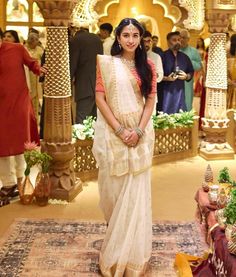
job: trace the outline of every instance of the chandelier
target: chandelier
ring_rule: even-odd
[[[75,26],[90,26],[94,25],[98,22],[99,16],[95,11],[94,8],[98,0],[79,0],[72,14],[72,20]]]
[[[188,17],[187,19],[183,21],[185,28],[190,29],[200,30],[203,28],[205,19],[205,1],[203,0],[179,0],[179,5],[184,8],[188,11]]]

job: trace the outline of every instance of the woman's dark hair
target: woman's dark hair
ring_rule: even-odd
[[[230,54],[233,56],[235,56],[236,52],[236,34],[233,34],[230,39],[230,43],[231,41],[230,46]]]
[[[198,41],[196,47],[197,49],[201,49],[205,50],[205,43],[203,38],[199,37],[198,39],[202,42],[202,45],[203,46],[199,45]]]
[[[0,38],[3,38],[3,32],[1,28],[0,29]]]
[[[153,76],[151,67],[147,60],[147,56],[146,49],[145,49],[142,37],[144,33],[144,30],[142,26],[136,19],[130,18],[124,18],[120,23],[116,29],[115,32],[116,37],[111,49],[111,54],[112,56],[121,55],[123,50],[119,45],[118,38],[121,34],[123,28],[131,24],[132,24],[139,30],[141,39],[140,44],[141,45],[137,47],[135,51],[135,66],[139,76],[141,80],[141,93],[146,99],[151,92],[152,86],[152,80]]]
[[[14,30],[6,30],[3,34],[3,38],[5,35],[5,34],[9,33],[13,36],[15,41],[13,42],[18,43],[20,43],[19,37],[17,32]]]

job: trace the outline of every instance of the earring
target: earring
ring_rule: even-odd
[[[120,50],[122,49],[121,45],[122,44],[118,43]]]
[[[139,44],[139,47],[142,51],[142,47],[141,44]]]

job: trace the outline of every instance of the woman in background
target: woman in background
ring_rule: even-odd
[[[20,41],[17,31],[13,30],[8,30],[4,32],[3,35],[3,41],[7,42],[16,43],[20,43]]]
[[[39,76],[36,75],[29,71],[30,91],[31,98],[35,115],[38,124],[39,123],[40,103],[39,99],[40,100],[42,100],[42,87],[40,82],[39,81]],[[32,58],[36,59],[39,64],[41,63],[41,59],[44,51],[42,47],[40,46],[39,45],[39,35],[33,32],[30,32],[25,46],[29,53]]]
[[[227,59],[228,69],[228,83],[227,102],[227,108],[230,109],[236,109],[236,34],[234,34],[231,36],[230,43],[231,41],[229,55]]]
[[[142,38],[144,31],[142,26],[136,19],[126,18],[121,21],[116,30],[116,38],[111,50],[111,56],[98,55],[96,94],[96,101],[98,109],[98,116],[96,124],[93,151],[99,167],[99,174],[98,181],[100,196],[100,205],[103,211],[108,227],[100,255],[100,268],[103,276],[142,276],[151,255],[152,243],[151,183],[151,170],[154,140],[154,134],[151,117],[155,105],[156,89],[156,74],[155,67],[152,62],[148,60]]]

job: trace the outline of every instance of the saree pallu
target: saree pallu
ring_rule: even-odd
[[[105,236],[100,255],[100,268],[103,276],[108,277],[119,277],[123,276],[130,277],[143,276],[149,259],[151,257],[152,241],[151,187],[150,170],[152,159],[154,140],[154,131],[150,120],[146,128],[143,136],[136,147],[127,147],[114,133],[114,131],[107,123],[99,111],[95,129],[95,135],[93,149],[93,153],[96,159],[99,169],[98,181],[100,197],[100,206],[109,225]],[[106,100],[108,104],[115,116],[124,127],[129,128],[133,128],[137,127],[141,118],[144,106],[144,102],[137,84],[136,80],[119,58],[107,56],[99,56],[98,61],[105,89]]]

